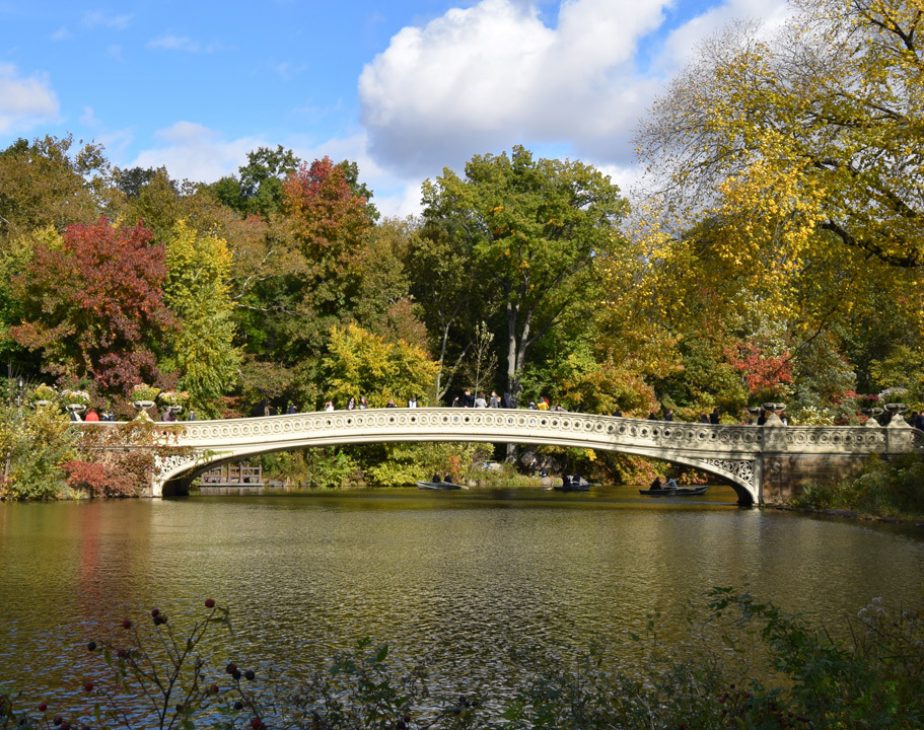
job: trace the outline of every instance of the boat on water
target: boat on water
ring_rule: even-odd
[[[585,479],[577,475],[571,476],[567,475],[563,475],[562,484],[554,487],[552,490],[566,492],[580,492],[589,491],[591,484]]]
[[[645,496],[673,497],[700,496],[705,495],[709,486],[698,486],[700,487],[666,488],[667,487],[644,489],[639,489],[639,494]]]
[[[419,489],[428,490],[458,490],[463,488],[462,486],[448,481],[417,481],[416,484]]]

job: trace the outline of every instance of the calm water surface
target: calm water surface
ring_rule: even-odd
[[[179,500],[0,505],[0,679],[31,690],[77,685],[89,670],[84,646],[90,638],[113,633],[121,619],[158,606],[180,625],[203,613],[202,600],[209,596],[232,608],[236,635],[221,639],[217,660],[229,655],[297,671],[366,636],[391,643],[401,654],[433,656],[439,665],[463,676],[504,658],[507,651],[527,643],[567,654],[599,644],[611,657],[624,659],[634,650],[627,633],[640,628],[653,608],[663,612],[665,632],[681,631],[680,617],[713,585],[733,585],[827,623],[851,614],[875,596],[909,606],[924,601],[924,531],[818,519],[780,512],[736,509],[731,489],[713,488],[708,499],[698,501],[645,499],[630,489],[600,490],[586,494],[521,491],[431,493],[409,490],[256,497],[204,497]]]

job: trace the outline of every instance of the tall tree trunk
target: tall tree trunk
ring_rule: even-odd
[[[516,401],[519,394],[519,378],[517,336],[517,319],[518,312],[516,306],[509,302],[507,302],[507,311],[508,347],[507,362],[507,392],[515,405],[519,405]]]

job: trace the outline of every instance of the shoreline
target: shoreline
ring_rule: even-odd
[[[924,516],[909,517],[876,515],[843,508],[825,508],[799,507],[791,505],[765,504],[760,508],[792,512],[825,517],[832,517],[859,522],[871,522],[924,529]]]

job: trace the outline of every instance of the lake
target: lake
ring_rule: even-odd
[[[924,530],[819,518],[779,511],[737,509],[733,490],[717,486],[704,498],[650,499],[624,487],[569,494],[531,490],[432,492],[406,489],[255,496],[0,505],[0,680],[40,697],[51,690],[76,694],[93,665],[84,647],[94,637],[117,635],[119,622],[159,606],[180,627],[203,614],[202,601],[209,596],[232,609],[235,636],[217,635],[216,664],[235,658],[296,673],[367,636],[390,643],[398,655],[432,657],[440,681],[474,680],[488,667],[497,671],[517,647],[531,646],[569,656],[596,645],[613,661],[630,662],[638,648],[628,635],[643,628],[653,610],[663,614],[658,624],[668,640],[685,632],[684,619],[711,586],[730,585],[837,628],[875,595],[895,604],[920,606],[924,597]]]

